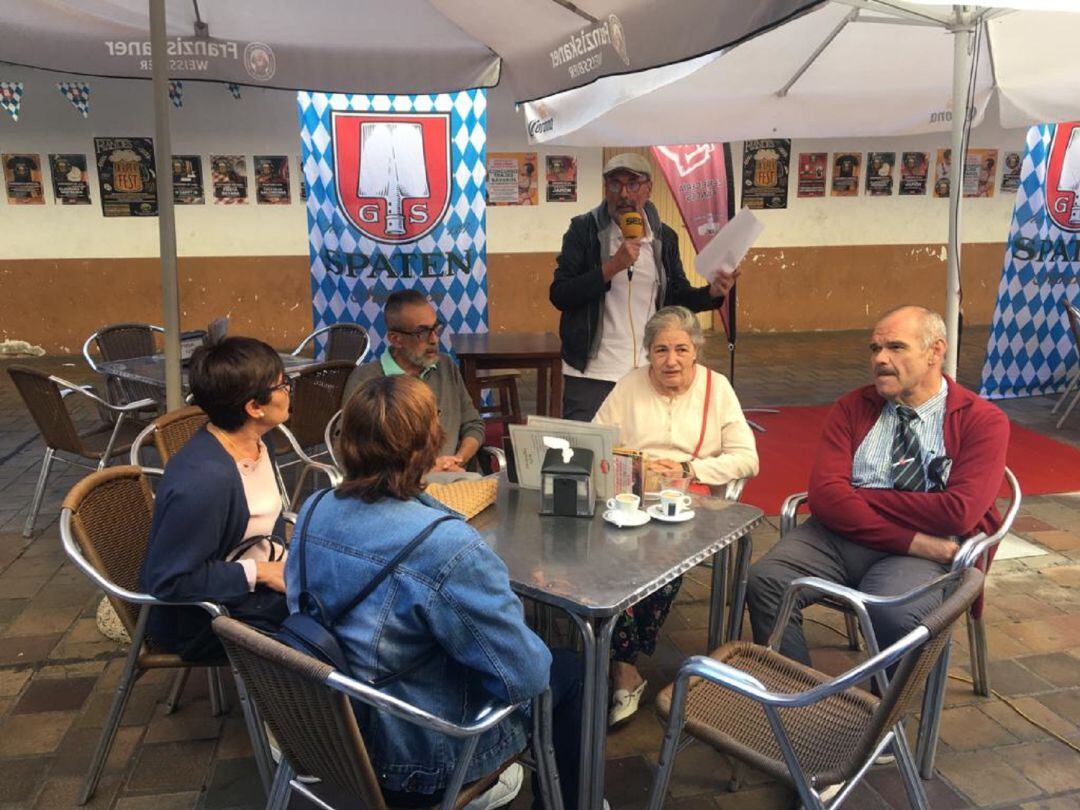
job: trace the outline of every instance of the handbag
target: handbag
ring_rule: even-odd
[[[349,613],[365,600],[387,576],[432,533],[439,524],[457,518],[452,515],[441,516],[428,525],[397,553],[348,604],[333,616],[328,616],[325,608],[317,596],[308,590],[306,571],[306,535],[311,518],[320,501],[332,490],[324,489],[315,496],[293,544],[293,553],[299,554],[300,592],[298,596],[298,611],[289,615],[281,624],[275,638],[284,644],[332,666],[337,670],[351,677],[352,673],[343,649],[332,629],[340,617]],[[400,671],[368,682],[371,686],[380,687],[400,678],[416,669],[428,659],[424,656]]]

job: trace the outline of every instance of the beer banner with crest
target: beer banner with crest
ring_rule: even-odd
[[[1077,283],[1080,278],[1080,122],[1033,126],[1028,130],[1001,281],[987,348],[980,393],[990,399],[1049,394],[1064,389],[1069,372],[1077,367],[1077,350],[1062,303],[1064,299],[1080,306],[1080,294]]]
[[[450,334],[487,332],[485,165],[486,135],[486,93],[482,89],[452,94],[380,96],[298,92],[303,174],[308,187],[307,201],[313,314],[315,328],[341,322],[356,323],[367,329],[375,350],[386,340],[382,309],[390,292],[417,288],[428,294],[446,327],[441,348],[450,351]]]

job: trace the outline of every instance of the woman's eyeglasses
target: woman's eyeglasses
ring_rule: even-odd
[[[291,396],[293,392],[295,384],[295,380],[291,378],[287,378],[282,382],[270,387],[269,391],[271,395],[277,391],[284,391]]]

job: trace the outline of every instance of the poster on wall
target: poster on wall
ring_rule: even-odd
[[[248,182],[245,157],[241,155],[210,155],[210,162],[212,169],[213,192],[215,204],[246,204],[248,195]]]
[[[91,204],[87,171],[86,154],[49,154],[49,160],[55,204],[70,205]]]
[[[925,195],[927,188],[927,184],[929,160],[927,152],[903,152],[902,156],[899,185],[899,196],[914,196]]]
[[[893,190],[893,176],[896,158],[896,152],[869,152],[867,160],[866,185],[866,192],[868,196],[892,196]]]
[[[8,203],[14,205],[43,205],[44,203],[40,156],[36,154],[2,154],[2,159]]]
[[[826,182],[828,159],[828,153],[800,153],[798,157],[798,175],[797,196],[801,198],[820,198],[826,196]]]
[[[1004,193],[1014,193],[1018,190],[1020,183],[1022,156],[1021,152],[1011,151],[1005,151],[1003,154],[1003,163],[1001,185],[1000,190]]]
[[[291,205],[289,179],[288,160],[286,156],[257,156],[254,159],[257,204]]]
[[[946,148],[937,150],[935,158],[935,169],[933,191],[934,198],[948,198],[950,191],[951,153],[951,149]]]
[[[841,152],[833,154],[831,197],[857,196],[859,191],[859,181],[862,157],[860,153]]]
[[[306,201],[308,198],[308,185],[304,170],[303,158],[298,158],[298,164],[299,170],[298,174],[299,180],[299,192],[301,201]]]
[[[178,205],[204,205],[205,201],[201,159],[200,155],[172,155],[173,190],[174,202]]]
[[[790,158],[790,140],[785,139],[745,140],[743,158],[743,177],[741,197],[741,206],[745,208],[758,209],[782,209],[787,207],[789,162]]]
[[[157,216],[156,174],[152,139],[140,137],[94,137],[94,143],[102,209],[104,217]]]
[[[966,156],[963,174],[963,196],[967,198],[974,197],[992,197],[994,193],[994,185],[998,155],[998,149],[968,149]],[[937,149],[935,167],[934,197],[939,198],[947,198],[950,192],[951,174],[951,149]]]
[[[577,202],[577,162],[576,157],[567,155],[547,155],[545,159],[546,163],[546,202]]]
[[[428,297],[446,327],[441,336],[442,349],[449,352],[451,335],[487,331],[486,230],[485,184],[486,92],[477,90],[453,94],[378,96],[298,92],[297,99],[301,128],[302,160],[309,183],[307,210],[314,329],[338,322],[356,323],[368,330],[375,357],[385,343],[384,305],[388,296],[396,290],[416,289]]]
[[[496,206],[505,205],[539,205],[537,170],[538,157],[536,152],[497,153],[493,152],[487,155],[487,204]]]
[[[1002,272],[983,366],[980,394],[991,399],[1054,394],[1064,390],[1077,363],[1077,349],[1062,302],[1080,305],[1080,130],[1080,122],[1032,126],[1027,133]]]

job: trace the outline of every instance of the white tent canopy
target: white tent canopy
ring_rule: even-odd
[[[606,77],[592,84],[525,104],[528,131],[532,142],[582,146],[631,142],[642,144],[698,143],[771,137],[802,138],[881,136],[950,131],[953,155],[965,152],[969,127],[981,121],[991,97],[996,93],[1003,127],[1080,118],[1080,74],[1073,59],[1080,34],[1080,4],[1074,0],[1017,0],[966,6],[935,0],[834,0],[738,45],[685,62],[626,77]],[[951,184],[946,317],[950,336],[945,370],[955,375],[959,305],[959,234],[961,182]]]

